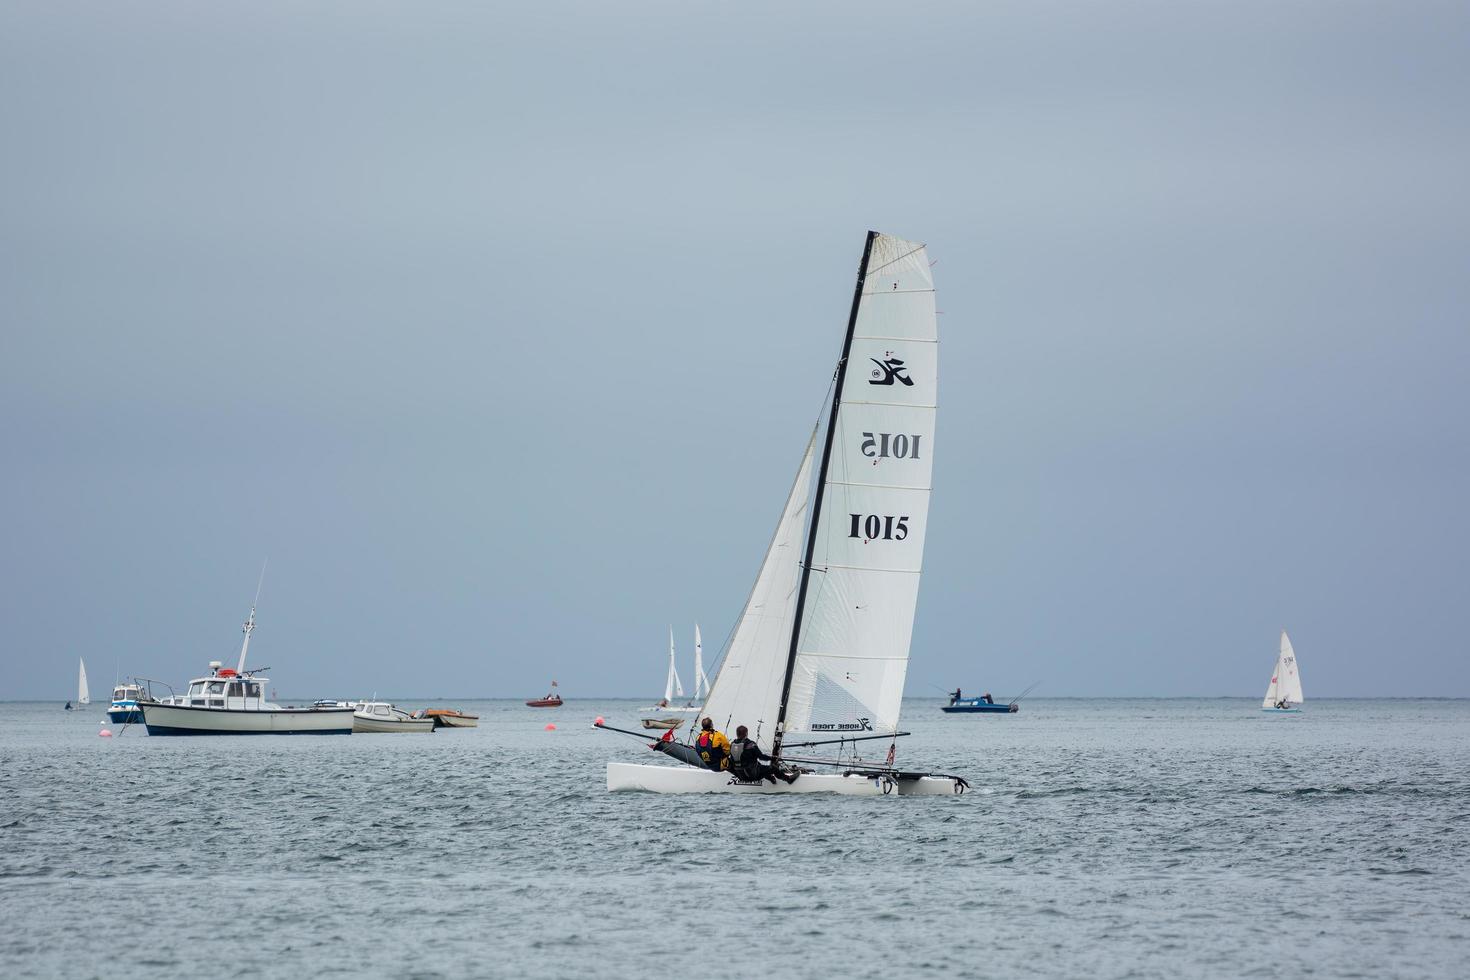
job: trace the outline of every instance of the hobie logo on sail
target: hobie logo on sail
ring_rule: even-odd
[[[875,358],[869,358],[877,366],[871,373],[869,385],[892,386],[896,381],[905,386],[913,386],[914,382],[907,375],[904,361],[893,356],[893,352],[887,350],[885,360],[880,361]]]
[[[809,729],[814,732],[849,731],[873,731],[872,725],[869,718],[858,718],[855,722],[827,723],[815,723],[810,725]]]

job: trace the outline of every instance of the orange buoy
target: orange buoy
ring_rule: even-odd
[[[112,737],[112,732],[106,729],[102,729],[99,733],[99,737]]]
[[[556,730],[556,725],[553,723],[548,723],[545,727],[545,731],[552,731]]]
[[[598,716],[593,723],[596,725],[604,725],[604,719],[602,716]]]

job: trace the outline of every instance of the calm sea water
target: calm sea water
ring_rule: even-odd
[[[967,774],[975,789],[963,798],[683,797],[606,793],[604,763],[652,756],[636,740],[590,729],[594,716],[631,723],[637,703],[578,701],[547,711],[501,701],[459,703],[483,716],[478,730],[325,738],[148,738],[140,728],[99,739],[100,706],[67,714],[58,704],[0,703],[0,977],[149,976],[644,977],[669,973],[706,977],[1465,977],[1470,953],[1470,701],[1312,701],[1301,716],[1265,717],[1251,700],[1028,700],[1016,716],[947,717],[932,699],[907,702],[898,762]]]

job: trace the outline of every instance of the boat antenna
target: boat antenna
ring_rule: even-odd
[[[263,579],[268,561],[268,557],[263,564],[255,596],[248,619],[242,628],[244,638],[237,665],[236,673],[244,673],[249,641],[255,625],[255,617],[256,609],[263,584]]]
[[[789,698],[799,647],[804,613],[826,482],[840,407],[844,381],[873,246],[879,233],[870,230],[867,236],[854,290],[854,294],[842,350],[833,378],[830,413],[809,521],[807,538],[792,626],[790,644],[781,688],[771,754],[776,761],[780,758]]]

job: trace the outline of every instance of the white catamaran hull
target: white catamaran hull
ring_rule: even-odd
[[[763,781],[756,784],[737,782],[729,773],[683,767],[609,762],[607,769],[608,791],[637,791],[680,794],[695,793],[736,793],[759,794],[790,793],[830,793],[861,796],[906,795],[957,795],[964,792],[965,782],[954,777],[926,776],[897,778],[879,774],[804,773],[793,783]]]
[[[148,703],[140,706],[148,735],[312,734],[351,734],[353,730],[353,710],[349,708],[331,709],[251,709],[243,710]]]

